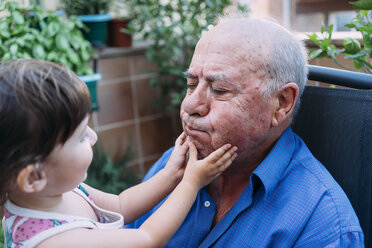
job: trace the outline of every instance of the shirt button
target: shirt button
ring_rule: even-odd
[[[210,206],[210,202],[209,201],[205,201],[204,204],[205,207],[209,207]]]

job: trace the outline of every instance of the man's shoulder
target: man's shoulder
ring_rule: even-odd
[[[304,142],[300,139],[300,146],[298,152],[294,154],[292,162],[293,177],[299,177],[302,179],[297,181],[297,189],[303,189],[303,196],[306,197],[308,202],[313,201],[314,205],[312,220],[316,222],[325,223],[329,220],[328,224],[332,223],[339,228],[340,234],[342,236],[342,230],[350,230],[350,227],[355,227],[355,230],[360,230],[360,225],[354,210],[345,192],[331,174],[321,162],[314,157],[307,147]]]

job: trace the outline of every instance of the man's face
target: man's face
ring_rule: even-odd
[[[262,81],[255,73],[251,73],[247,68],[253,68],[249,65],[255,61],[248,61],[243,54],[247,52],[238,42],[231,42],[231,37],[214,32],[206,35],[199,41],[189,68],[186,74],[188,90],[181,106],[181,117],[184,131],[198,149],[200,157],[205,157],[224,144],[229,143],[238,147],[238,160],[243,160],[248,156],[254,155],[266,139],[270,129],[273,112],[272,104],[261,96],[260,88]]]

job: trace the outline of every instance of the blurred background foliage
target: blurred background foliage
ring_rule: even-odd
[[[134,152],[131,146],[128,146],[123,156],[117,161],[113,161],[108,153],[104,151],[102,146],[99,140],[93,148],[93,159],[91,164],[88,170],[87,178],[84,182],[87,184],[102,191],[115,194],[118,194],[127,188],[136,184],[139,183],[140,179],[138,175],[134,170],[127,166],[128,162],[132,159]]]
[[[372,74],[372,66],[370,62],[372,57],[372,25],[371,21],[372,17],[372,2],[369,0],[361,0],[351,3],[355,9],[359,11],[355,18],[349,23],[344,26],[355,30],[361,33],[362,37],[362,45],[357,39],[351,38],[347,38],[343,39],[343,48],[338,48],[332,43],[333,25],[330,25],[327,29],[323,24],[321,27],[321,37],[314,33],[308,36],[310,41],[318,47],[309,51],[309,58],[311,59],[323,57],[327,57],[331,59],[339,66],[345,69],[354,71],[356,70]],[[355,69],[347,66],[339,62],[336,57],[340,54],[345,55],[345,58],[352,59]]]
[[[91,45],[83,36],[81,30],[85,28],[81,21],[74,17],[68,18],[61,14],[55,11],[47,11],[43,9],[38,5],[31,4],[27,7],[21,7],[18,2],[8,1],[2,1],[0,4],[0,12],[7,14],[0,17],[0,60],[28,59],[33,58],[45,60],[65,65],[78,75],[83,75],[94,74],[89,63],[93,56],[93,49]]]
[[[0,248],[3,248],[4,246],[4,232],[1,224],[0,227]]]
[[[74,15],[91,15],[104,14],[108,13],[111,8],[111,7],[114,2],[113,0],[60,0],[58,1],[59,5],[59,8],[63,9],[65,13],[69,16]]]
[[[162,97],[157,104],[163,107],[174,107],[178,108],[186,92],[186,86],[184,74],[190,63],[195,46],[203,31],[207,30],[208,26],[214,23],[217,17],[223,14],[225,9],[233,4],[230,0],[174,0],[170,1],[148,0],[128,0],[126,1],[132,20],[129,26],[130,32],[134,34],[137,40],[149,40],[152,42],[146,53],[147,59],[153,62],[157,65],[156,74],[150,82],[150,86],[160,86],[162,90]],[[239,10],[246,11],[244,6],[238,5]]]

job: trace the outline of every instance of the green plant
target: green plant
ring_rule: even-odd
[[[1,223],[0,226],[0,248],[3,248],[4,246],[4,231]]]
[[[89,15],[104,14],[108,13],[110,9],[113,2],[113,0],[59,0],[59,7],[63,10],[64,10],[67,15]]]
[[[86,41],[80,30],[85,27],[79,19],[73,17],[69,18],[58,14],[54,11],[46,11],[35,5],[23,8],[15,2],[10,1],[1,3],[0,11],[8,14],[0,18],[0,60],[7,60],[36,58],[66,65],[78,75],[94,74],[88,62],[93,58],[93,49],[90,43]]]
[[[184,72],[188,67],[196,44],[201,34],[218,16],[222,14],[224,9],[232,4],[230,0],[174,0],[170,1],[148,0],[126,0],[132,19],[128,29],[139,38],[152,41],[151,45],[146,52],[147,59],[153,62],[157,65],[156,74],[151,80],[150,85],[155,86],[159,85],[162,89],[162,96],[160,103],[163,106],[168,106],[169,97],[172,105],[179,106],[186,92],[186,86],[184,76]]]
[[[324,25],[322,25],[321,30],[323,37],[319,37],[315,33],[308,36],[310,41],[319,48],[310,50],[309,55],[310,59],[324,57],[330,58],[338,65],[343,68],[350,70],[355,70],[342,64],[337,60],[336,56],[340,54],[344,54],[346,58],[352,59],[354,67],[358,70],[360,70],[366,73],[372,73],[372,65],[368,62],[372,57],[372,25],[371,21],[372,11],[372,2],[369,0],[361,0],[356,2],[351,3],[356,9],[360,9],[360,11],[351,23],[345,25],[346,27],[355,29],[361,33],[362,35],[363,44],[361,45],[358,40],[351,38],[347,38],[343,39],[343,48],[339,49],[331,43],[332,37],[333,25],[329,26],[326,33]]]
[[[133,153],[130,146],[126,151],[122,158],[118,161],[114,162],[108,154],[104,152],[101,144],[98,141],[93,149],[94,153],[92,162],[89,168],[87,178],[85,182],[89,185],[105,192],[117,194],[129,187],[139,182],[139,179],[136,173],[130,168],[125,167],[126,163],[131,159]]]

